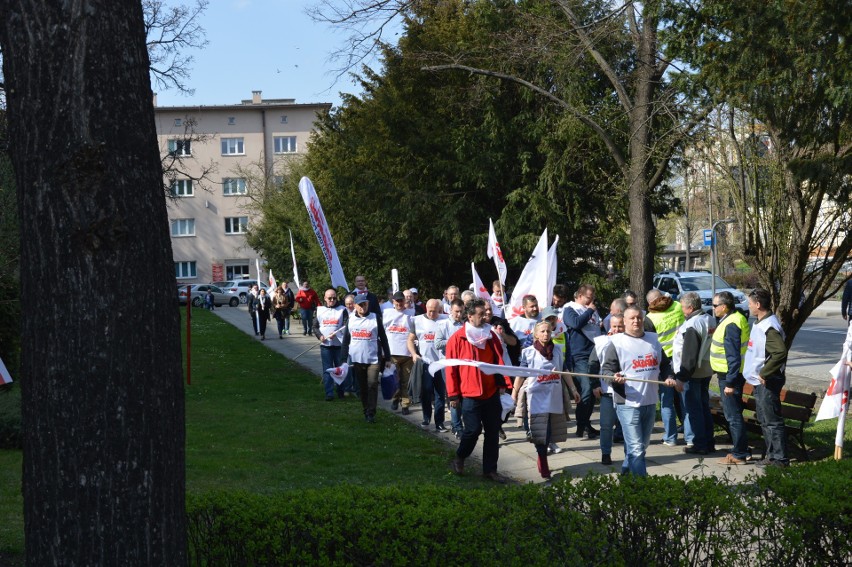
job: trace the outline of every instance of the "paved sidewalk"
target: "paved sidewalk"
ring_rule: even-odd
[[[749,474],[761,472],[761,468],[752,465],[730,466],[716,464],[717,460],[723,457],[729,445],[719,441],[724,435],[717,435],[717,452],[700,462],[697,458],[682,453],[683,446],[669,447],[661,444],[662,426],[658,422],[655,426],[652,442],[647,454],[647,467],[650,475],[670,475],[683,478],[693,476],[724,476],[739,481],[744,480]],[[602,474],[619,472],[623,451],[623,444],[614,445],[612,456],[615,465],[607,466],[600,464],[600,448],[597,440],[578,439],[573,436],[574,428],[569,425],[569,441],[559,444],[563,452],[549,457],[549,463],[554,474],[567,474],[573,477],[581,477],[590,472]],[[515,426],[511,417],[504,427],[508,439],[501,442],[498,469],[500,473],[520,482],[544,482],[537,471],[535,447],[526,440],[523,430]],[[303,337],[300,322],[292,321],[291,332],[295,333],[278,340],[276,323],[273,319],[267,329],[267,339],[260,344],[291,359],[317,343],[313,336]],[[436,436],[448,445],[448,463],[458,442],[452,434],[435,432],[434,426],[427,431],[420,428],[422,414],[419,405],[411,407],[411,413],[407,416],[391,411],[390,401],[383,400],[380,394],[378,407],[399,419],[407,420],[417,432]],[[235,308],[225,307],[217,308],[214,313],[237,328],[254,337],[246,307],[242,305]],[[318,376],[323,372],[318,346],[299,358],[296,363]],[[468,463],[468,474],[477,474],[480,464]],[[472,457],[481,463],[481,440]],[[317,398],[322,399],[324,395],[321,385],[317,384]],[[597,427],[597,410],[593,416],[593,424]]]

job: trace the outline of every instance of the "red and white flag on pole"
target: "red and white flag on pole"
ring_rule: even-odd
[[[489,233],[487,247],[487,256],[494,260],[500,282],[504,287],[506,282],[507,268],[499,242],[497,240],[493,223],[491,219],[489,219]]]
[[[556,251],[559,240],[559,236],[557,235],[553,243],[548,251],[547,262],[547,300],[545,304],[540,306],[541,309],[552,304],[552,299],[553,289],[556,283],[557,277],[557,253]]]
[[[4,384],[8,384],[14,382],[7,368],[0,357],[0,385]]]
[[[338,255],[319,200],[311,180],[307,177],[302,177],[299,184],[299,190],[308,212],[311,223],[329,271],[332,287],[342,287],[348,291],[349,289]]]
[[[275,279],[271,270],[270,268],[269,273],[269,277],[268,281],[270,288],[274,291],[277,287],[277,283]]]
[[[481,298],[488,302],[491,302],[491,296],[487,289],[484,285],[482,281],[475,268],[474,263],[471,263],[471,267],[473,280],[473,290],[477,297]]]
[[[348,375],[349,367],[347,363],[343,363],[342,365],[337,367],[326,369],[326,370],[337,385],[341,385]]]
[[[511,297],[511,301],[508,305],[504,304],[504,317],[509,320],[524,314],[523,305],[523,297],[527,295],[535,295],[541,308],[549,306],[548,293],[548,260],[547,229],[545,229],[538,242],[520,276]]]
[[[293,241],[292,236],[292,230],[289,231],[290,237],[290,244],[292,261],[294,282],[297,287],[301,286],[301,281],[299,277],[294,249]]]
[[[828,389],[821,403],[820,408],[815,419],[816,421],[828,419],[839,418],[835,441],[836,447],[843,448],[845,428],[845,419],[848,412],[850,388],[850,381],[852,377],[852,369],[845,363],[852,358],[849,348],[849,340],[852,333],[852,326],[850,328],[841,358],[838,362],[830,371],[832,378]]]

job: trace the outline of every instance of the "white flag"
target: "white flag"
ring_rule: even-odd
[[[487,247],[487,256],[494,260],[500,282],[505,286],[507,272],[507,268],[499,242],[497,240],[493,223],[491,219],[489,219],[489,233]]]
[[[337,367],[326,369],[326,370],[337,385],[341,385],[348,375],[349,367],[347,363],[343,363],[342,365]]]
[[[481,280],[481,279],[476,270],[474,263],[471,263],[471,267],[473,280],[473,284],[474,288],[473,290],[477,297],[484,299],[487,302],[491,302],[491,297],[488,291]]]
[[[559,236],[557,235],[548,252],[547,261],[547,299],[545,304],[540,304],[540,309],[552,305],[552,299],[553,289],[556,284],[557,276],[557,253],[556,251],[559,240]]]
[[[548,295],[548,264],[547,229],[545,229],[521,274],[513,291],[510,304],[504,304],[504,317],[510,320],[524,314],[523,305],[523,297],[527,295],[535,295],[541,309],[549,306]]]
[[[301,282],[299,278],[293,242],[292,236],[292,232],[290,229],[290,241],[291,253],[293,269],[294,282],[297,287],[301,286]]]
[[[299,190],[309,214],[310,220],[329,271],[332,287],[342,287],[348,291],[349,287],[346,281],[342,267],[319,200],[313,185],[309,178],[303,176],[299,184]]]
[[[845,343],[842,357],[830,371],[832,379],[820,406],[815,421],[838,418],[835,442],[836,447],[842,448],[844,443],[845,429],[845,421],[848,411],[850,388],[850,381],[852,381],[852,370],[845,364],[852,356]],[[852,333],[852,327],[849,332]]]
[[[274,291],[277,287],[277,283],[274,277],[271,268],[269,271],[269,277],[268,281],[270,288]]]

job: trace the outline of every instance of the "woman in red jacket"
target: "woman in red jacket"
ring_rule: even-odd
[[[300,313],[304,331],[303,335],[307,336],[311,330],[313,321],[313,315],[316,309],[320,304],[318,294],[310,286],[308,281],[304,281],[295,297],[295,302],[300,306]]]

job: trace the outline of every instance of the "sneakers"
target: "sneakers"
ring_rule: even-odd
[[[391,409],[394,411],[397,411],[399,407],[400,401],[397,399],[396,399],[392,401]]]
[[[403,416],[404,415],[408,415],[410,414],[410,410],[409,407],[405,406],[407,407],[403,407],[401,412]]]
[[[508,479],[495,471],[491,471],[493,472],[484,473],[483,476],[484,479],[492,481],[499,484],[508,484]]]
[[[446,433],[449,431],[445,426],[441,424],[442,425],[436,425],[436,431],[440,433]]]
[[[603,454],[601,459],[601,463],[604,465],[612,465],[613,463],[610,454]]]
[[[599,430],[596,429],[590,425],[589,424],[586,428],[586,432],[588,436],[589,439],[593,439],[599,437],[600,433]]]
[[[451,469],[454,474],[459,475],[464,475],[464,459],[457,456],[452,459],[450,465]]]
[[[746,461],[735,457],[729,453],[723,458],[717,461],[718,464],[729,465],[741,465],[746,464]]]
[[[375,422],[375,416],[371,415],[366,415],[365,418],[367,422],[367,423],[374,424]]]
[[[547,452],[549,454],[558,454],[560,453],[564,450],[555,443],[550,443],[548,447]]]
[[[668,447],[675,447],[677,446],[677,442],[675,441],[668,441],[664,440],[663,439],[662,444]]]
[[[460,431],[456,431],[452,434],[457,438],[455,439],[460,440],[461,438],[462,432]]]
[[[507,436],[502,427],[498,430],[498,435],[501,440],[505,441],[507,438]]]
[[[683,453],[687,454],[706,455],[709,453],[705,450],[696,448],[693,446],[687,446],[683,449]]]
[[[420,427],[423,429],[427,429],[429,426],[430,422],[428,421],[423,421],[420,423]]]

